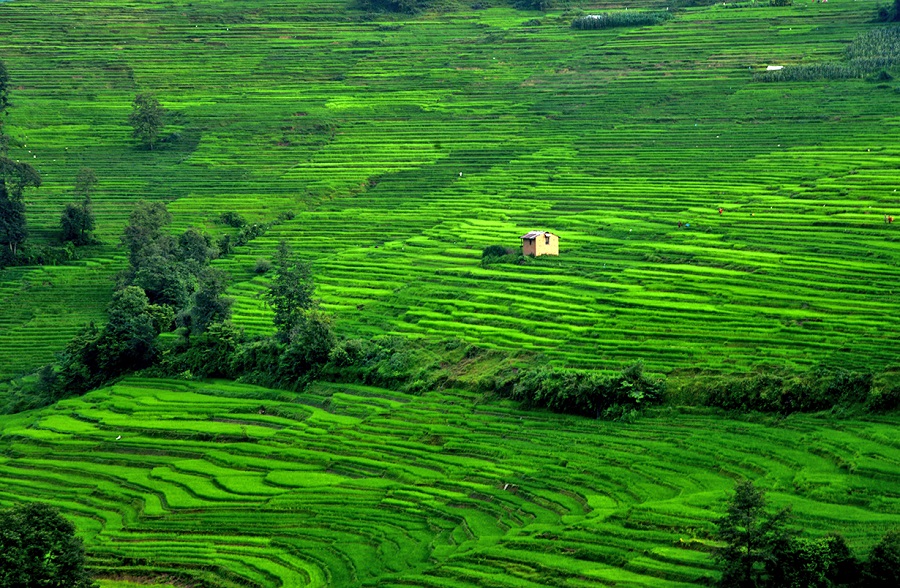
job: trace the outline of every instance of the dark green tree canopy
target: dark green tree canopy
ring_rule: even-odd
[[[2,115],[8,106],[9,100],[9,74],[4,62],[0,60],[0,115]],[[2,120],[0,120],[0,127],[2,127]]]
[[[224,297],[228,284],[228,274],[222,271],[206,267],[200,275],[199,288],[191,298],[191,305],[187,315],[190,322],[190,333],[195,334],[202,334],[213,324],[223,323],[230,318],[233,299]]]
[[[279,245],[276,254],[275,262],[276,274],[267,296],[275,312],[274,323],[282,340],[286,341],[290,339],[290,333],[294,326],[304,320],[307,312],[317,306],[317,302],[313,297],[315,288],[310,265],[296,257],[287,243],[283,241]]]
[[[133,102],[129,122],[133,129],[132,136],[137,139],[151,150],[162,129],[165,110],[153,95],[145,93],[137,95]]]
[[[788,540],[786,523],[789,512],[786,508],[773,515],[767,514],[764,492],[748,480],[736,484],[734,495],[727,502],[726,515],[717,521],[718,528],[716,538],[727,544],[716,552],[716,558],[722,566],[723,571],[720,586],[727,588],[753,588],[766,585],[765,580],[777,559],[776,553]]]
[[[0,511],[0,587],[9,588],[93,588],[95,584],[84,568],[85,555],[81,540],[76,537],[74,525],[60,515],[56,508],[42,503],[32,503]]]
[[[79,204],[73,203],[67,204],[60,218],[61,235],[62,241],[70,241],[78,245],[82,245],[90,242],[90,234],[93,230],[95,225],[95,221],[91,204],[89,198]]]
[[[900,586],[900,530],[894,530],[888,532],[873,549],[869,557],[866,573],[866,586],[874,588],[884,588]]]
[[[129,222],[124,231],[122,242],[128,249],[131,263],[135,266],[135,261],[140,255],[143,249],[153,244],[161,236],[161,229],[172,221],[172,216],[164,204],[160,202],[154,202],[140,201],[129,216]]]

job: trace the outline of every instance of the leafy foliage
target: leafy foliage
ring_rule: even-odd
[[[801,374],[787,374],[769,373],[744,377],[716,378],[709,377],[697,380],[698,395],[702,404],[740,412],[756,411],[781,413],[810,412],[829,409],[835,406],[866,402],[873,390],[874,376],[869,372],[856,372],[843,369],[817,368]]]
[[[162,130],[165,111],[155,96],[146,93],[136,95],[132,105],[132,111],[129,117],[129,123],[133,129],[132,136],[152,151],[154,143]]]
[[[359,5],[363,10],[408,13],[417,13],[430,7],[432,1],[426,0],[359,0]]]
[[[785,525],[790,511],[782,510],[773,515],[767,515],[764,492],[748,480],[736,484],[734,495],[727,502],[726,515],[718,520],[716,538],[727,544],[715,552],[715,558],[722,566],[722,577],[719,585],[725,588],[747,588],[766,585],[768,574],[778,563],[777,552],[785,548],[789,540]]]
[[[246,219],[238,213],[233,211],[226,211],[220,215],[220,220],[222,223],[235,228],[240,228],[246,225],[247,223]]]
[[[115,293],[108,308],[109,320],[102,330],[90,324],[68,345],[62,356],[58,382],[59,390],[53,396],[57,398],[70,394],[79,394],[100,386],[123,374],[149,366],[155,360],[158,350],[156,338],[162,328],[167,327],[174,317],[170,308],[150,304],[143,290],[135,286],[128,286]]]
[[[900,586],[900,530],[894,530],[888,532],[873,549],[868,560],[865,573],[866,585],[873,588],[889,588]]]
[[[290,333],[295,325],[303,321],[306,312],[316,307],[317,303],[313,297],[315,288],[310,265],[296,257],[286,242],[282,241],[278,247],[275,260],[275,276],[269,290],[266,295],[275,312],[274,323],[282,341],[290,339]]]
[[[189,329],[191,334],[202,334],[214,324],[222,324],[230,318],[233,299],[223,297],[228,285],[229,277],[225,272],[206,267],[200,276],[198,290],[192,295],[191,304],[187,314],[189,318]]]
[[[854,584],[860,578],[860,565],[842,536],[834,533],[818,539],[800,538],[787,527],[791,509],[785,508],[771,515],[766,512],[765,492],[746,479],[736,485],[734,494],[727,503],[726,515],[718,520],[716,538],[726,543],[713,554],[723,570],[719,586],[726,588],[824,588]]]
[[[3,117],[9,104],[9,75],[4,63],[0,61],[0,246],[5,246],[5,250],[0,253],[0,267],[15,263],[19,248],[28,237],[23,194],[26,187],[39,187],[42,182],[40,174],[29,164],[16,161],[7,157],[9,139],[3,131]]]
[[[31,503],[0,511],[0,586],[12,588],[39,588],[54,587],[77,588],[93,588],[95,585],[84,567],[85,555],[82,543],[75,535],[75,528],[69,521],[62,517],[56,508],[42,503]]]
[[[573,29],[588,30],[601,29],[617,27],[630,27],[656,25],[674,18],[674,14],[668,11],[654,11],[650,12],[632,11],[621,11],[604,13],[576,18],[571,25]]]
[[[482,259],[493,257],[500,257],[511,253],[514,251],[511,249],[501,245],[490,245],[485,247],[482,251]]]
[[[90,234],[95,227],[95,219],[90,199],[86,199],[80,203],[71,203],[67,204],[60,218],[61,238],[64,242],[70,241],[77,245],[88,244],[91,240]]]
[[[529,407],[547,408],[553,411],[595,417],[620,418],[643,406],[661,402],[665,389],[664,381],[644,376],[642,362],[637,362],[616,375],[607,375],[591,371],[557,369],[546,366],[529,370],[520,376],[513,388],[511,397],[522,402]]]

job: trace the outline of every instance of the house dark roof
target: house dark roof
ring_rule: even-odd
[[[532,231],[520,237],[523,239],[534,239],[541,236],[548,235],[552,235],[552,233],[545,231]]]

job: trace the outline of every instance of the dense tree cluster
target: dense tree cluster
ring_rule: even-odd
[[[359,7],[364,10],[384,12],[415,13],[439,8],[448,4],[441,0],[358,0]],[[506,0],[506,3],[520,10],[536,10],[547,11],[556,5],[556,0]],[[483,4],[476,2],[472,8],[483,8]]]
[[[872,551],[867,561],[861,561],[852,553],[843,536],[834,533],[815,539],[801,537],[787,526],[790,519],[790,508],[785,508],[773,513],[767,513],[765,492],[749,481],[742,481],[736,485],[734,494],[727,503],[725,516],[716,521],[717,529],[716,538],[724,544],[713,554],[723,572],[719,584],[723,588],[829,588],[859,586],[886,588],[900,585],[900,531],[890,531]]]
[[[275,335],[268,337],[248,337],[223,321],[212,322],[209,332],[178,349],[168,363],[168,372],[186,370],[193,374],[223,376],[273,386],[292,389],[302,386],[328,362],[330,354],[337,342],[332,317],[320,310],[314,295],[315,288],[310,266],[294,254],[286,243],[282,242],[278,247],[273,267],[274,275],[266,297],[274,312]]]
[[[81,540],[76,537],[74,526],[53,507],[42,503],[30,503],[0,511],[0,588],[92,588],[96,586],[84,568],[85,554]]]
[[[141,202],[133,209],[121,240],[128,253],[129,267],[119,275],[117,289],[108,308],[108,320],[103,326],[87,325],[67,346],[58,363],[42,370],[34,393],[17,395],[6,409],[14,411],[42,406],[72,394],[81,394],[128,373],[149,368],[166,375],[224,376],[288,389],[302,386],[326,364],[337,341],[332,318],[318,307],[310,265],[295,255],[284,242],[279,245],[272,268],[275,272],[266,298],[274,310],[275,335],[249,337],[230,323],[232,300],[224,296],[229,282],[225,273],[210,266],[210,261],[220,254],[208,236],[191,227],[177,236],[167,229],[173,217],[162,202]],[[159,334],[176,331],[181,335],[162,344]],[[89,180],[81,186],[93,185]]]
[[[185,339],[204,333],[212,324],[228,321],[231,301],[223,296],[228,282],[224,273],[209,267],[209,261],[218,254],[207,237],[192,227],[177,237],[163,230],[173,219],[163,203],[140,202],[131,213],[121,241],[129,252],[129,267],[120,275],[118,287],[108,307],[108,321],[101,327],[91,324],[83,329],[69,344],[61,355],[59,365],[42,371],[38,391],[43,404],[71,394],[79,394],[100,386],[119,376],[157,364],[163,354],[157,336],[180,327]]]

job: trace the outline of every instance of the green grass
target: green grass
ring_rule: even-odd
[[[614,582],[646,586],[703,586],[718,575],[708,554],[688,547],[707,543],[736,478],[749,477],[768,490],[773,508],[792,505],[795,525],[808,537],[840,530],[857,552],[865,553],[888,528],[900,525],[900,505],[895,492],[900,473],[900,456],[894,437],[896,416],[858,420],[809,415],[768,420],[731,420],[711,414],[663,410],[630,425],[516,410],[507,404],[452,390],[415,396],[355,385],[317,384],[300,396],[227,382],[195,382],[131,378],[118,385],[32,413],[0,417],[0,507],[28,499],[54,503],[78,525],[93,571],[111,577],[159,579],[193,578],[221,586],[402,586],[520,586]],[[206,422],[214,432],[223,420],[246,428],[247,436],[195,434],[180,424]],[[260,407],[296,418],[260,416]]]
[[[0,273],[0,377],[15,376],[51,360],[82,324],[102,320],[115,275],[124,263],[115,243],[132,204],[142,198],[169,201],[177,230],[198,225],[217,235],[234,230],[216,223],[221,211],[234,210],[256,223],[290,210],[297,216],[215,264],[232,274],[235,321],[249,332],[270,332],[271,312],[260,297],[267,280],[252,271],[285,238],[313,262],[325,308],[335,313],[343,335],[364,337],[386,332],[426,338],[458,337],[484,347],[541,352],[560,365],[614,369],[640,358],[654,371],[744,372],[771,362],[800,369],[822,363],[879,370],[897,363],[897,331],[887,328],[897,302],[899,225],[884,225],[882,215],[900,212],[895,175],[898,84],[862,81],[759,83],[752,76],[769,64],[817,64],[840,59],[847,43],[876,26],[871,5],[852,1],[727,10],[719,6],[690,8],[657,26],[589,31],[571,30],[572,15],[527,13],[504,8],[371,20],[342,0],[232,5],[206,2],[80,3],[17,0],[0,6],[0,52],[14,79],[8,130],[23,142],[11,152],[38,165],[46,184],[29,195],[28,210],[34,242],[49,242],[79,166],[90,165],[100,178],[95,204],[102,245],[85,251],[83,261],[71,268],[14,269]],[[133,147],[126,118],[135,93],[153,91],[174,114],[168,130],[182,135],[151,154]],[[480,251],[487,244],[517,245],[517,236],[538,227],[561,234],[561,257],[481,269]],[[588,14],[612,8],[601,3],[582,3]]]

